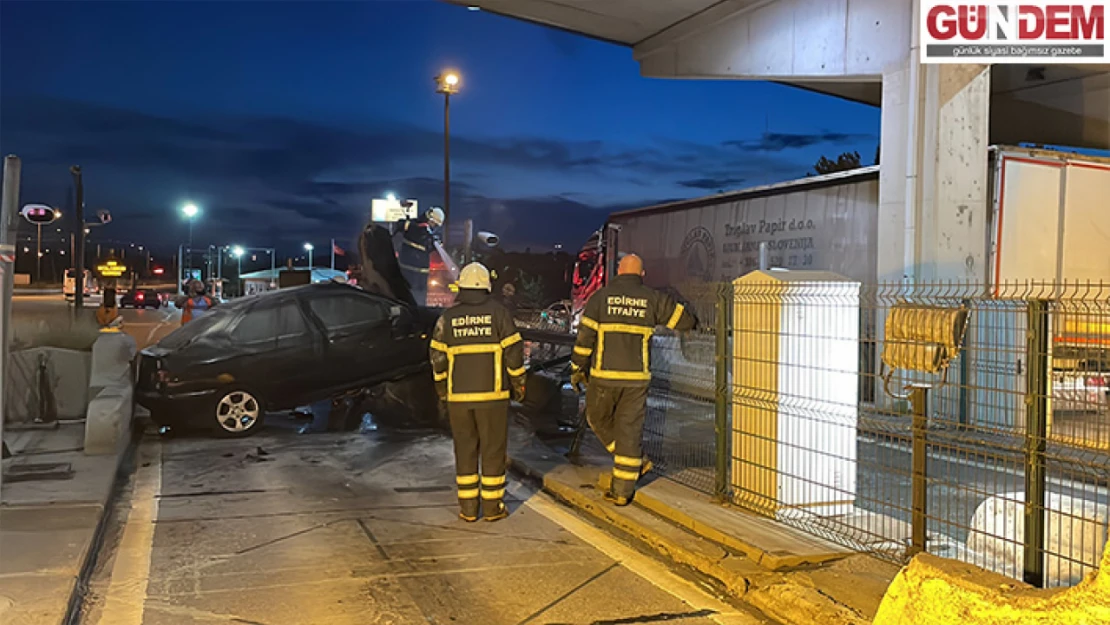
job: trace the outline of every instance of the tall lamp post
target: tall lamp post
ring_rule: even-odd
[[[244,253],[244,249],[238,245],[232,248],[232,254],[237,258],[237,294],[241,296],[243,288],[241,275],[242,271],[242,257]]]
[[[305,243],[303,248],[307,251],[308,257],[308,266],[310,270],[313,268],[313,254],[314,246],[310,243]]]
[[[194,203],[187,203],[182,208],[182,213],[187,220],[189,229],[188,242],[186,249],[185,258],[181,264],[183,274],[187,271],[191,271],[191,249],[193,242],[193,230],[195,219],[199,214],[200,210]],[[183,276],[179,276],[179,285],[183,280]]]
[[[444,216],[443,240],[445,245],[447,244],[450,209],[450,98],[452,94],[458,93],[461,80],[460,76],[456,71],[446,70],[435,78],[437,85],[436,92],[444,94],[444,200],[443,204]]]

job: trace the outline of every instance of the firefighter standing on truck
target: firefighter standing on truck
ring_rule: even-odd
[[[416,303],[421,306],[426,305],[430,267],[430,254],[436,251],[434,247],[438,239],[434,231],[444,223],[444,211],[439,208],[431,208],[425,215],[415,219],[402,219],[397,222],[395,231],[403,235],[398,260],[404,277],[409,284]]]
[[[437,391],[441,400],[447,402],[456,458],[456,477],[461,520],[472,522],[478,520],[480,514],[489,522],[505,518],[509,514],[503,502],[506,482],[509,397],[523,402],[525,377],[522,339],[508,310],[491,297],[490,270],[478,263],[472,263],[463,268],[458,281],[459,291],[456,304],[444,312],[436,324],[430,346],[430,354]]]
[[[651,468],[642,453],[642,432],[645,418],[647,394],[651,378],[649,354],[651,338],[657,325],[680,331],[692,330],[698,322],[692,313],[668,295],[643,285],[643,260],[631,253],[620,260],[617,276],[590,298],[582,315],[572,356],[572,383],[577,386],[588,381],[586,404],[587,420],[599,439],[614,456],[612,487],[604,497],[621,507],[631,501],[638,479]]]

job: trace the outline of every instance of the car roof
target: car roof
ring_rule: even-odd
[[[233,300],[218,307],[229,310],[241,310],[262,305],[275,305],[297,299],[310,299],[321,295],[349,293],[372,298],[379,298],[394,303],[400,303],[385,296],[370,293],[362,289],[347,284],[336,282],[328,282],[277,289],[250,296]]]

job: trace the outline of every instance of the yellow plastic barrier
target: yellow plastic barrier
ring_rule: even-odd
[[[1074,587],[1065,589],[1036,589],[1009,578],[963,563],[926,554],[918,555],[898,574],[889,587],[873,621],[874,625],[1105,625],[1110,623],[1110,540],[1108,540],[1099,569]]]

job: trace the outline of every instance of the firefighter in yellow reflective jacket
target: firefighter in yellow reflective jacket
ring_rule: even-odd
[[[650,379],[650,341],[657,325],[680,331],[692,330],[697,322],[692,312],[666,294],[643,285],[643,262],[637,255],[627,255],[619,262],[618,275],[589,299],[582,316],[572,357],[572,382],[577,385],[588,381],[586,412],[589,425],[614,458],[612,487],[605,497],[618,505],[627,505],[633,496],[638,479],[651,468],[642,454],[642,434]]]
[[[458,281],[459,291],[456,304],[444,312],[434,328],[430,350],[436,388],[441,400],[447,402],[455,450],[460,518],[468,522],[477,521],[480,512],[487,522],[503,519],[508,514],[503,502],[506,480],[509,397],[521,402],[524,396],[525,374],[522,339],[508,310],[491,297],[490,272],[480,263],[472,263],[463,268]]]

